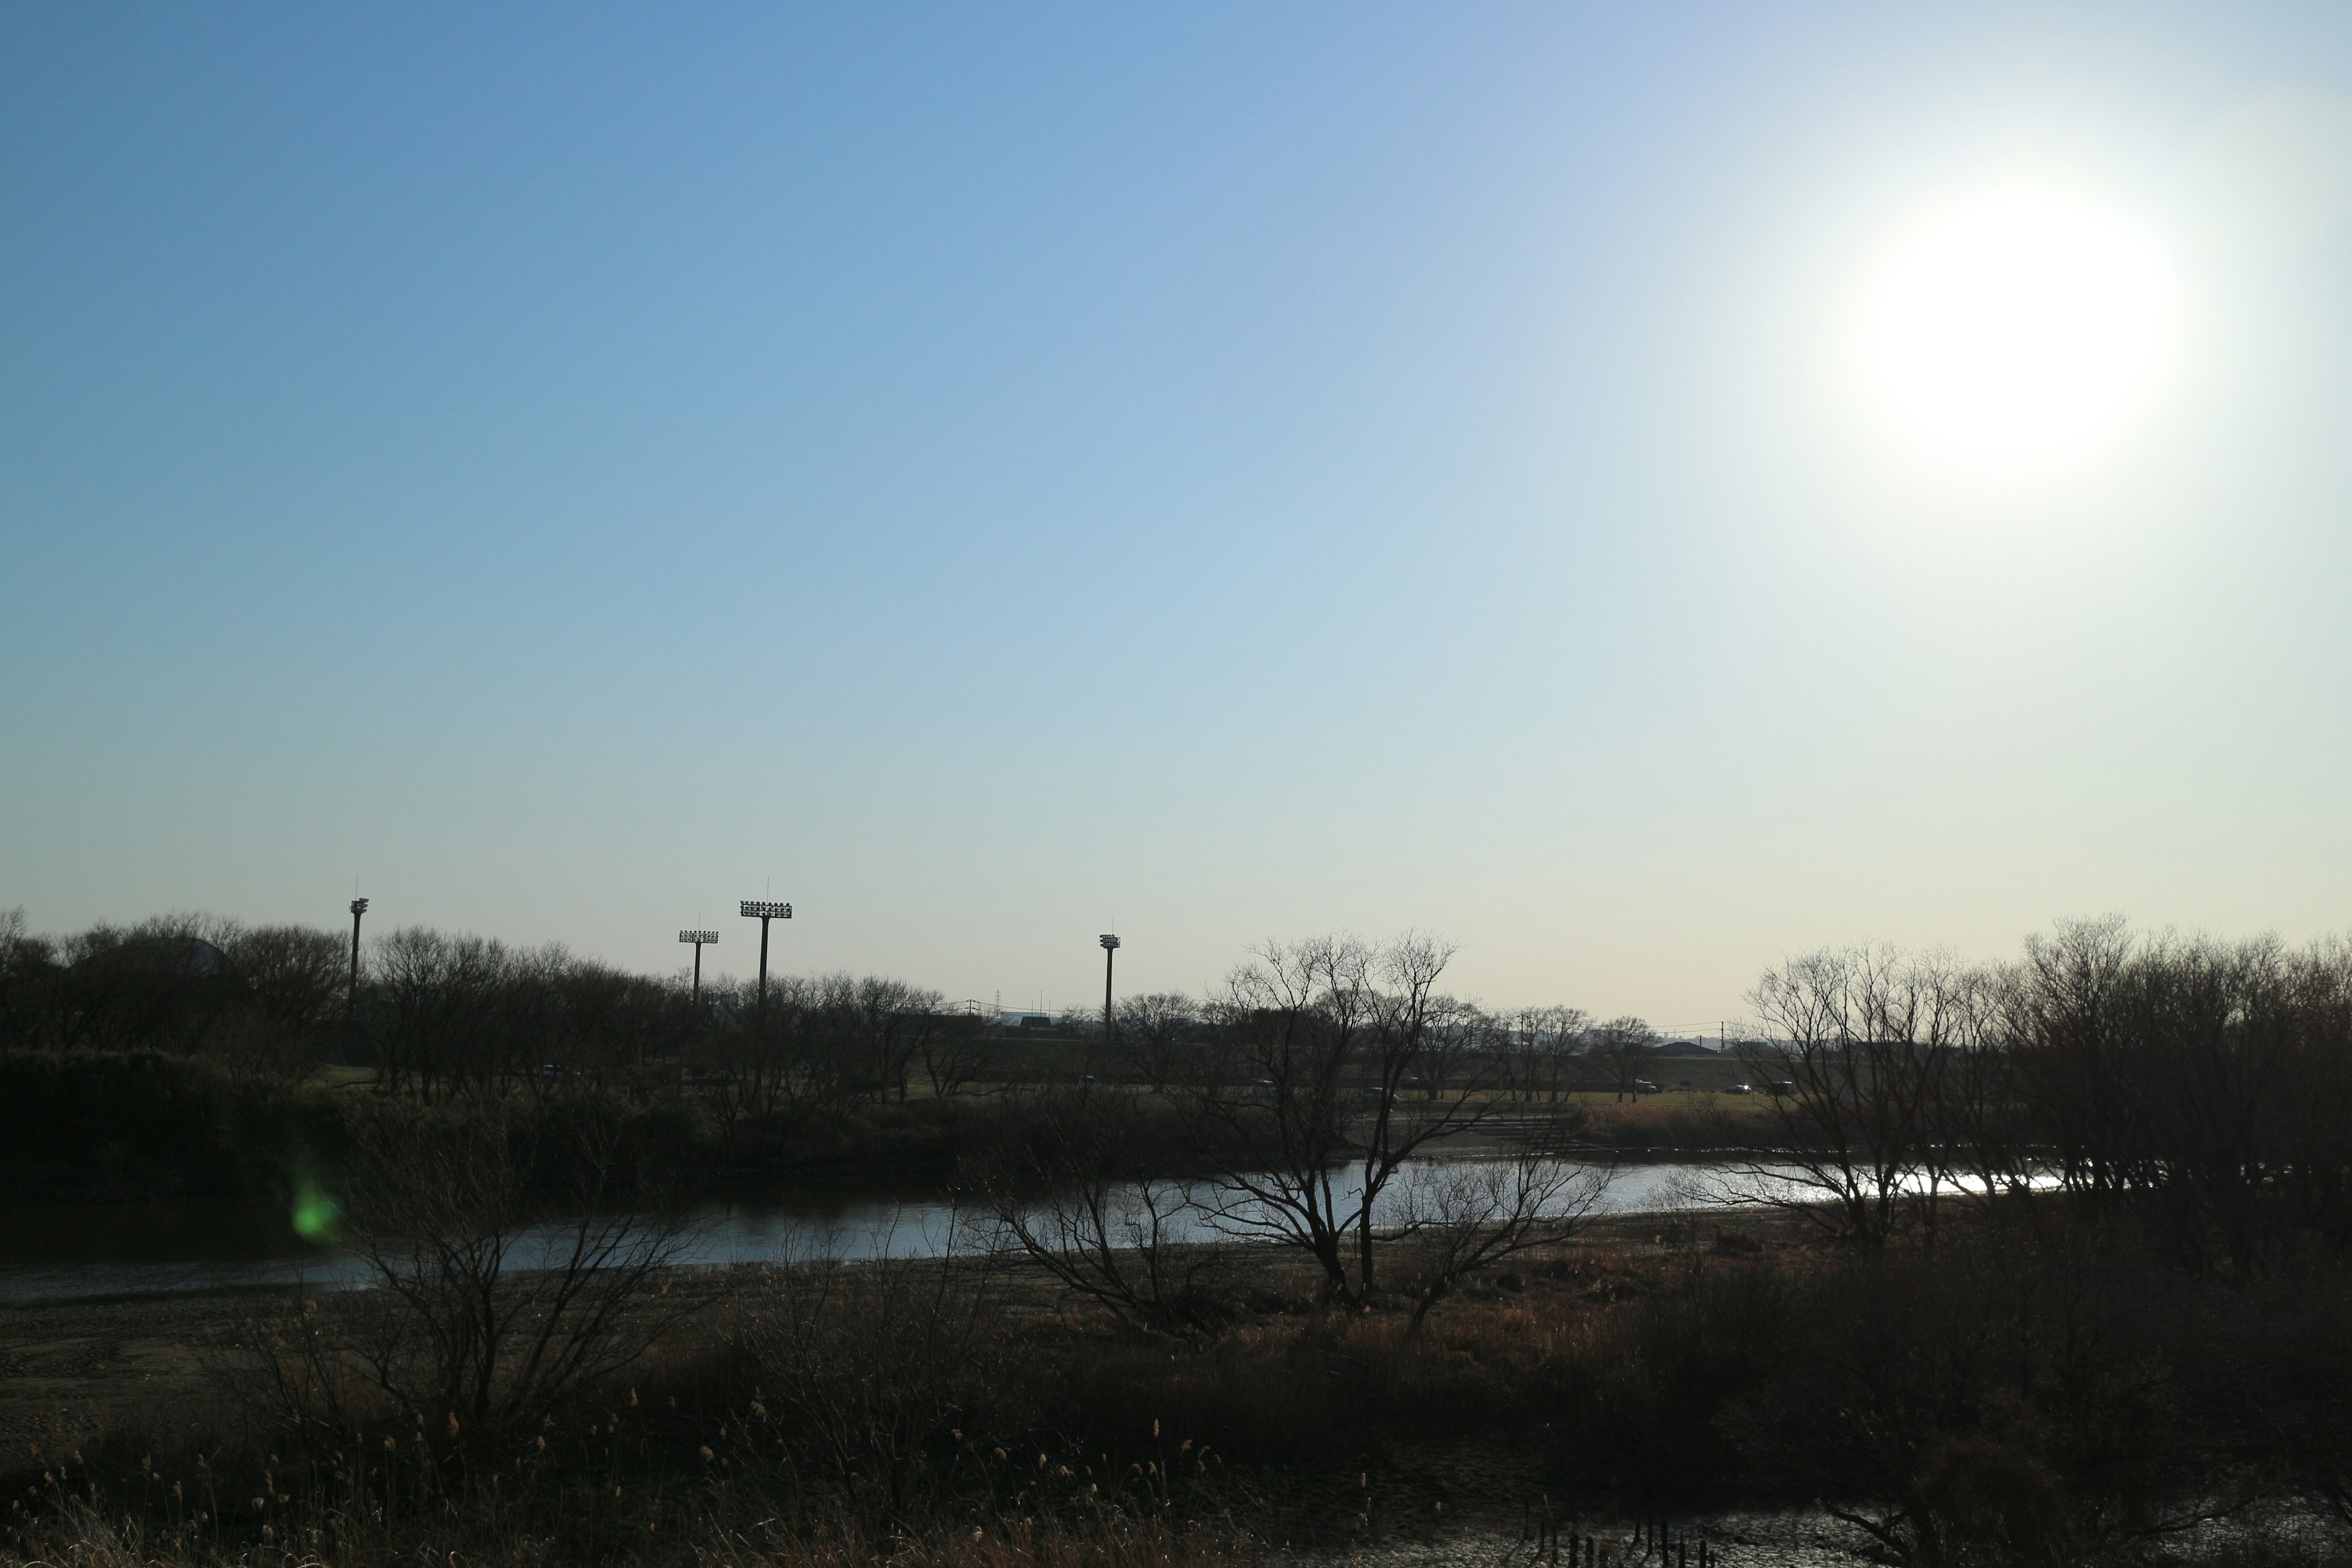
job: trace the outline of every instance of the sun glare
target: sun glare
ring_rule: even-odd
[[[1864,344],[1874,395],[1911,438],[1940,458],[1983,470],[2009,470],[2091,452],[2125,420],[2153,383],[2168,346],[2174,292],[2173,270],[2164,248],[2149,233],[2114,213],[2045,195],[2012,194],[1982,197],[1947,209],[1895,242],[1883,258],[1869,298]]]

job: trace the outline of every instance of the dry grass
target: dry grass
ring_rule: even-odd
[[[1765,1145],[1773,1142],[1778,1127],[1768,1100],[1759,1096],[1720,1096],[1713,1094],[1667,1094],[1621,1103],[1594,1102],[1588,1107],[1582,1136],[1603,1148],[1633,1150],[1658,1149],[1696,1152]]]
[[[574,1542],[517,1531],[485,1538],[479,1531],[425,1525],[394,1540],[357,1538],[323,1530],[293,1531],[233,1544],[209,1544],[152,1531],[135,1518],[76,1502],[58,1510],[40,1542],[26,1552],[0,1549],[0,1568],[383,1568],[407,1564],[539,1565],[590,1561],[682,1568],[1252,1568],[1265,1557],[1257,1542],[1238,1531],[1203,1526],[1186,1528],[1107,1512],[1084,1521],[1029,1520],[877,1535],[849,1521],[786,1530],[772,1523],[730,1529],[709,1520],[604,1543],[592,1560],[579,1557]]]
[[[1568,1247],[1514,1260],[1443,1307],[1415,1340],[1399,1306],[1358,1314],[1312,1309],[1307,1269],[1268,1258],[1245,1270],[1230,1328],[1199,1342],[1124,1333],[1023,1275],[983,1263],[739,1275],[695,1329],[518,1451],[435,1467],[425,1434],[387,1432],[299,1457],[223,1406],[197,1431],[133,1426],[0,1479],[11,1562],[613,1562],[1206,1564],[1254,1556],[1250,1537],[1339,1543],[1466,1519],[1508,1519],[1538,1496],[1571,1510],[1641,1502],[1679,1510],[1802,1503],[1840,1488],[1919,1511],[1895,1527],[1910,1540],[1937,1509],[1949,1527],[2005,1535],[2032,1524],[2083,1562],[2115,1560],[2127,1521],[2159,1518],[2201,1483],[2285,1490],[2352,1473],[2352,1439],[2331,1403],[2352,1357],[2341,1307],[2352,1279],[2317,1274],[2273,1298],[2157,1273],[2123,1240],[2080,1227],[1868,1260],[1842,1258],[1776,1223],[1615,1221]]]

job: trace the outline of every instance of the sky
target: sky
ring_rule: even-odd
[[[2352,8],[2066,4],[2010,5],[9,6],[0,16],[0,900],[47,931],[183,910],[339,926],[356,887],[374,931],[423,922],[671,972],[681,926],[719,927],[714,968],[747,973],[758,944],[735,900],[792,900],[778,966],[883,973],[1012,1007],[1099,998],[1099,931],[1120,932],[1119,990],[1209,989],[1254,943],[1332,931],[1443,935],[1461,994],[1685,1024],[1741,1015],[1759,972],[1793,952],[1869,940],[1999,957],[2056,919],[2121,911],[2143,925],[2302,939],[2350,927],[2352,618]],[[1940,211],[2022,182],[2121,216],[2168,269],[2161,353],[2096,437],[2023,465],[1955,460],[1895,426],[1855,356],[1876,268]]]

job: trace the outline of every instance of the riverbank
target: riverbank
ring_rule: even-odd
[[[322,1234],[299,1234],[300,1211],[288,1205],[236,1204],[0,1205],[0,1299],[58,1302],[272,1289],[337,1290],[366,1280],[364,1266]],[[933,1255],[962,1235],[970,1222],[969,1197],[950,1182],[834,1179],[719,1184],[655,1205],[675,1226],[680,1263],[707,1267],[782,1262],[820,1257],[857,1259]],[[1713,1214],[1805,1197],[1794,1169],[1738,1161],[1590,1155],[1605,1169],[1599,1181],[1576,1184],[1560,1195],[1594,1217],[1633,1214]],[[1494,1156],[1496,1146],[1465,1137],[1402,1171],[1382,1208],[1401,1216],[1431,1183],[1443,1185],[1454,1163]],[[1217,1243],[1234,1235],[1201,1211],[1162,1205],[1164,1239],[1179,1245]],[[561,1229],[566,1209],[559,1204],[519,1235],[530,1247]],[[1141,1200],[1137,1184],[1112,1183],[1104,1195],[1121,1208]],[[1353,1194],[1352,1172],[1335,1172],[1338,1193]]]
[[[233,1074],[213,1062],[154,1051],[0,1053],[0,1204],[143,1204],[234,1199],[278,1203],[310,1184],[332,1184],[343,1156],[380,1123],[474,1114],[480,1102],[458,1100],[428,1105],[382,1096],[349,1078],[293,1082]],[[946,1181],[987,1150],[1033,1136],[1040,1099],[1069,1087],[1011,1086],[993,1093],[790,1107],[742,1116],[717,1089],[669,1083],[658,1092],[573,1089],[499,1097],[537,1153],[540,1184],[552,1194],[576,1184],[585,1164],[620,1152],[675,1187],[697,1191],[789,1179]],[[1495,1126],[1456,1141],[1466,1152],[1539,1119],[1547,1134],[1593,1151],[1661,1157],[1770,1143],[1777,1131],[1762,1098],[1671,1092],[1618,1105],[1599,1095],[1497,1109]],[[1130,1096],[1137,1112],[1116,1153],[1121,1176],[1171,1176],[1209,1169],[1229,1152],[1203,1144],[1213,1132],[1144,1087],[1114,1085],[1099,1091]]]
[[[34,1510],[16,1524],[21,1551],[79,1528],[63,1504],[89,1495],[140,1524],[147,1556],[186,1562],[315,1531],[318,1561],[383,1561],[426,1545],[472,1561],[724,1562],[723,1541],[792,1541],[740,1560],[802,1562],[818,1534],[907,1559],[1011,1531],[1063,1531],[1019,1561],[1105,1562],[1148,1539],[1158,1562],[1294,1560],[1441,1563],[1508,1545],[1540,1514],[1622,1542],[1643,1518],[1726,1548],[1723,1563],[1806,1561],[1769,1531],[1735,1539],[1732,1520],[1801,1521],[1825,1494],[1888,1533],[1842,1524],[1844,1546],[1952,1536],[2008,1540],[2069,1564],[2169,1562],[2167,1528],[2218,1506],[2249,1528],[2352,1467],[2340,1402],[2352,1363],[2346,1279],[2316,1268],[2267,1285],[2185,1279],[2141,1247],[2129,1227],[2049,1201],[1953,1224],[1936,1246],[1864,1258],[1824,1244],[1794,1216],[1621,1215],[1475,1277],[1413,1333],[1402,1295],[1346,1313],[1318,1304],[1311,1268],[1264,1247],[1225,1249],[1213,1330],[1177,1337],[1127,1333],[1032,1270],[979,1258],[675,1272],[646,1300],[698,1308],[622,1373],[487,1454],[464,1447],[453,1417],[328,1429],[308,1452],[254,1354],[307,1331],[310,1310],[261,1295],[0,1310],[0,1453],[26,1456],[0,1489]],[[2326,1538],[2262,1526],[2212,1563],[2341,1562]],[[388,1509],[394,1480],[425,1533],[352,1535],[355,1508]],[[393,1473],[369,1459],[386,1441],[435,1461]],[[237,1506],[198,1521],[184,1501],[200,1483]]]
[[[218,1396],[218,1352],[276,1318],[290,1293],[285,1285],[255,1285],[238,1288],[152,1290],[65,1300],[0,1300],[0,1454],[24,1452],[27,1442],[56,1452],[90,1443],[112,1427],[163,1411],[191,1414]],[[1801,1227],[1770,1215],[1748,1215],[1711,1220],[1643,1213],[1604,1219],[1574,1242],[1531,1256],[1502,1276],[1524,1290],[1529,1268],[1540,1278],[1597,1267],[1633,1280],[1645,1261],[1665,1257],[1705,1226],[1709,1237],[1736,1236],[1730,1246],[1800,1249],[1809,1244]],[[756,1299],[773,1264],[677,1267],[665,1272],[663,1289],[689,1295],[712,1310],[686,1320],[694,1331],[662,1346],[657,1361],[669,1362],[724,1341],[736,1326],[730,1317]],[[1220,1250],[1235,1265],[1227,1289],[1258,1305],[1256,1318],[1287,1322],[1312,1311],[1313,1277],[1304,1264],[1258,1244],[1231,1243]],[[1006,1276],[1005,1302],[1027,1320],[1055,1318],[1067,1307],[1045,1278],[1018,1268]],[[1633,1286],[1622,1281],[1601,1288],[1603,1299]],[[1492,1300],[1496,1289],[1480,1285],[1474,1295]]]

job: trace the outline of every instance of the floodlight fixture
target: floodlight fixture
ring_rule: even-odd
[[[351,902],[349,908],[353,920],[349,983],[347,992],[347,1019],[355,1016],[357,986],[359,979],[361,921],[369,906],[369,900],[365,898],[355,897]]]
[[[1105,1037],[1107,1042],[1114,1037],[1114,1025],[1112,977],[1116,952],[1121,944],[1119,937],[1114,934],[1105,933],[1098,937],[1098,941],[1106,954],[1106,976],[1103,1015]]]
[[[740,914],[745,918],[758,918],[761,922],[761,943],[759,967],[759,1005],[763,1016],[767,989],[769,921],[772,919],[792,919],[793,910],[789,902],[743,900],[739,901]]]
[[[692,998],[698,1005],[699,975],[701,950],[704,945],[717,943],[719,934],[717,931],[700,930],[681,930],[678,934],[679,943],[691,943],[695,948]]]

